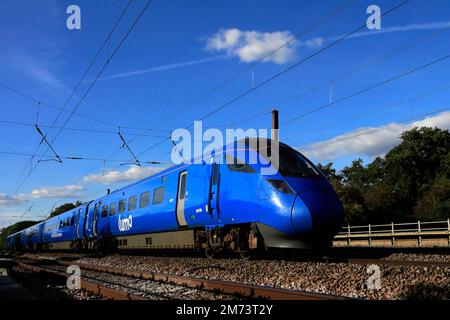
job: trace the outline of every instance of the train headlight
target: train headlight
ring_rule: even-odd
[[[268,179],[267,180],[277,191],[288,194],[294,194],[293,190],[282,180]]]

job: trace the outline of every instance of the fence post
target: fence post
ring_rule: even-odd
[[[392,221],[391,225],[391,229],[392,241],[392,246],[396,245],[395,244],[394,231],[394,224]]]
[[[372,243],[371,238],[371,224],[368,225],[369,231],[369,245],[370,247]]]
[[[347,235],[348,233],[348,237],[347,241],[349,247],[351,243],[350,239],[351,231],[350,225],[348,225],[347,230],[348,228],[348,232]]]
[[[448,243],[450,247],[450,219],[447,219],[448,229]]]
[[[419,234],[418,239],[418,244],[420,247],[422,243],[421,232],[420,219],[418,222],[418,236]]]

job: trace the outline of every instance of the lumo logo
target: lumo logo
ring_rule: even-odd
[[[77,290],[81,289],[81,269],[76,265],[71,265],[67,268],[66,273],[70,275],[67,280],[66,284],[68,289],[71,290]]]
[[[130,230],[132,227],[132,215],[129,215],[128,218],[123,218],[122,220],[120,215],[119,214],[118,223],[118,227],[121,232]]]

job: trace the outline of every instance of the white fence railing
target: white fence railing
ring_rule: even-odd
[[[393,246],[399,245],[414,246],[430,245],[433,246],[450,246],[450,219],[442,221],[435,221],[423,222],[419,221],[410,223],[396,223],[359,226],[349,226],[344,227],[333,240],[339,245],[373,245],[376,241],[376,245]]]

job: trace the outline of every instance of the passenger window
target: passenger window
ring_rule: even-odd
[[[256,170],[254,169],[249,165],[234,157],[226,155],[226,159],[227,167],[228,167],[230,171],[235,171],[245,173],[256,173]]]
[[[144,208],[148,206],[149,204],[149,192],[145,192],[141,194],[140,198],[140,202],[139,206],[140,208]]]
[[[108,214],[108,206],[106,205],[102,207],[102,217],[106,217]]]
[[[161,179],[161,184],[164,184],[166,180],[166,176],[163,176]]]
[[[153,200],[153,204],[159,204],[163,202],[164,198],[165,191],[165,187],[163,185],[162,187],[156,188],[154,191]]]
[[[76,216],[72,215],[71,222],[71,226],[73,226],[75,221],[75,217]]]
[[[187,175],[186,173],[182,173],[180,185],[179,198],[180,199],[184,199],[186,194],[186,179]]]
[[[133,196],[129,198],[128,209],[128,211],[132,211],[136,209],[137,205],[137,196]]]
[[[125,211],[126,207],[126,200],[124,199],[119,201],[119,206],[118,211],[119,213],[123,213]]]
[[[114,215],[116,212],[116,204],[115,202],[111,204],[110,207],[110,215]]]

